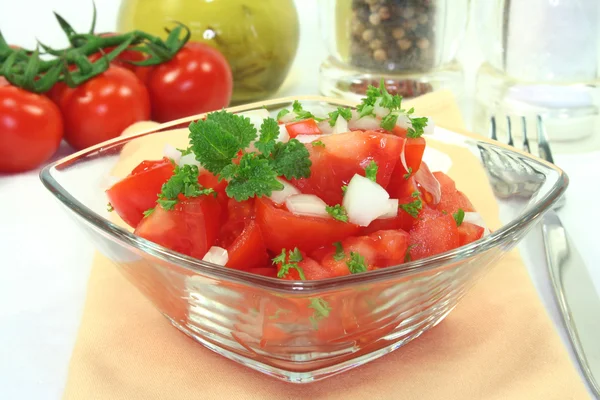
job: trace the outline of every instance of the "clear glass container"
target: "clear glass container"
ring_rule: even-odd
[[[543,184],[531,199],[507,199],[504,192],[488,199],[501,205],[508,200],[515,209],[515,217],[482,239],[465,246],[431,257],[365,273],[313,281],[289,281],[257,275],[213,264],[178,253],[134,235],[114,214],[107,211],[105,189],[117,178],[121,178],[142,160],[162,157],[165,143],[182,148],[188,141],[188,129],[182,127],[204,116],[197,115],[164,124],[129,137],[119,137],[69,156],[45,168],[41,173],[43,183],[94,242],[96,246],[156,307],[174,326],[201,344],[221,355],[255,370],[289,382],[302,383],[319,380],[364,364],[399,348],[442,321],[454,308],[469,289],[500,258],[509,252],[564,193],[569,180],[560,169],[531,156],[495,143],[438,128],[427,139],[428,147],[450,154],[457,171],[476,168],[482,177],[489,168],[484,160],[508,156],[512,163],[525,163],[524,171]],[[281,108],[290,108],[294,98],[267,101],[230,109],[233,113],[266,108],[274,117]],[[328,109],[350,106],[351,102],[317,97],[299,98],[308,110],[317,107]],[[315,316],[316,303],[330,305],[327,315]],[[472,179],[472,174],[453,175],[458,185]],[[473,190],[480,192],[485,188],[472,186]],[[495,175],[489,174],[492,188]]]
[[[579,142],[590,140],[592,134],[600,128],[599,114],[600,106],[600,2],[596,0],[563,1],[557,0],[538,0],[520,1],[501,0],[485,1],[474,1],[474,13],[480,47],[485,59],[477,74],[476,87],[475,129],[485,131],[491,114],[502,114],[532,116],[543,115],[552,141]]]
[[[462,90],[462,70],[455,57],[466,28],[469,0],[321,0],[319,4],[321,30],[330,56],[321,64],[320,89],[323,94],[357,99],[363,96],[367,86],[384,78],[389,91],[410,98],[444,87],[448,87],[458,92]]]
[[[234,83],[233,87],[232,104],[240,104],[269,98],[278,90],[286,77],[295,57],[299,41],[299,24],[297,12],[293,0],[124,0],[121,5],[118,21],[118,31],[127,31],[138,29],[157,35],[166,36],[165,27],[170,27],[176,21],[186,24],[191,30],[191,40],[206,43],[218,49],[227,59],[232,69]]]

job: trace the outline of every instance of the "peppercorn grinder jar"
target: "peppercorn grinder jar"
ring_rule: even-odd
[[[452,89],[456,94],[462,93],[463,83],[462,67],[454,59],[466,29],[469,4],[469,0],[319,0],[321,31],[327,46],[329,55],[320,66],[320,91],[325,95],[358,100],[363,97],[369,84],[378,85],[383,78],[389,93],[399,94],[406,98],[412,98],[442,88]]]

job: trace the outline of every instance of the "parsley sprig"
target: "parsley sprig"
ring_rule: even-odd
[[[346,263],[351,273],[353,274],[365,272],[367,271],[367,267],[363,256],[356,252],[350,252],[350,258]]]
[[[420,192],[416,191],[411,194],[411,196],[415,199],[413,201],[406,204],[400,204],[399,207],[405,211],[414,218],[417,218],[418,215],[420,210],[422,209],[423,205],[422,201],[420,197]]]
[[[346,121],[350,121],[352,117],[352,113],[350,109],[348,108],[339,107],[334,111],[329,113],[329,124],[333,127],[340,116],[346,120]]]
[[[346,210],[342,205],[338,204],[334,206],[326,206],[326,209],[327,213],[335,219],[339,221],[346,222],[348,222],[348,216]]]
[[[257,140],[257,130],[248,118],[223,111],[217,111],[207,115],[206,119],[190,123],[190,146],[200,164],[220,179],[229,180],[226,190],[228,196],[242,202],[252,197],[270,196],[272,191],[283,190],[283,185],[276,178],[283,175],[288,179],[309,178],[311,162],[307,148],[295,138],[285,142],[276,142],[280,128],[273,118],[265,119],[260,128],[260,135]],[[253,141],[259,153],[244,151]],[[238,163],[234,162],[241,153]]]
[[[428,119],[425,117],[410,117],[414,112],[414,107],[407,111],[402,108],[402,96],[396,95],[391,95],[386,89],[384,80],[382,79],[379,87],[369,86],[366,92],[366,96],[357,107],[360,118],[368,116],[375,116],[374,109],[378,105],[388,110],[388,114],[382,118],[380,125],[383,129],[392,130],[396,124],[399,116],[403,114],[408,118],[412,126],[407,129],[407,137],[412,138],[419,138],[424,132],[424,127],[427,126]]]
[[[336,250],[334,255],[333,256],[334,260],[339,261],[343,260],[346,256],[341,242],[337,241],[339,242],[334,242],[333,245],[334,246]]]
[[[325,118],[320,118],[315,116],[315,115],[308,111],[303,109],[302,105],[299,101],[295,100],[292,105],[292,111],[295,115],[294,121],[298,121],[306,119],[313,119],[317,122],[323,121]],[[284,116],[291,112],[287,109],[283,109],[278,112],[277,119],[280,120]]]
[[[318,329],[318,323],[319,321],[328,317],[332,309],[327,301],[321,298],[313,298],[310,302],[309,308],[311,308],[315,310],[313,314],[309,319],[312,324],[314,329]]]
[[[295,269],[298,273],[301,280],[306,280],[306,278],[303,269],[297,264],[303,260],[302,255],[297,247],[288,252],[286,257],[286,249],[282,249],[282,252],[276,257],[272,260],[273,264],[281,264],[280,270],[278,271],[277,275],[280,279],[286,277],[289,273],[290,269]]]
[[[158,195],[157,204],[167,211],[172,210],[179,201],[179,196],[182,195],[188,198],[212,194],[216,194],[212,188],[205,188],[200,185],[198,181],[199,170],[196,165],[188,165],[180,166],[176,165],[174,171],[174,173],[169,180],[162,185],[161,191]],[[155,208],[144,211],[144,217],[151,215]]]
[[[377,174],[378,170],[378,166],[376,162],[372,160],[367,166],[365,169],[365,177],[369,179],[374,182],[376,182]]]
[[[459,227],[462,225],[465,215],[465,213],[463,209],[461,208],[459,208],[456,213],[453,213],[453,217],[456,223],[457,227]]]

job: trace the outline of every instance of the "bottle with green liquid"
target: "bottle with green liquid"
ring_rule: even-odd
[[[191,29],[191,41],[203,42],[216,48],[227,58],[232,70],[234,82],[232,104],[241,104],[269,98],[278,90],[286,77],[294,59],[299,42],[299,23],[293,0],[123,0],[118,21],[118,31],[127,31],[138,29],[154,34],[166,36],[165,27],[171,27],[175,20],[186,25]]]

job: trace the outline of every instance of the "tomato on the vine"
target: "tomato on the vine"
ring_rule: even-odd
[[[0,85],[0,172],[19,172],[33,169],[49,159],[59,147],[63,134],[63,123],[59,109],[52,101],[44,96],[28,92],[22,89],[9,85]]]
[[[75,88],[66,87],[59,94],[57,102],[63,114],[65,127],[65,140],[76,149],[82,149],[118,136],[130,125],[136,122],[150,119],[150,103],[148,91],[132,71],[111,64],[108,70]]]
[[[188,42],[171,60],[160,65],[149,67],[137,67],[136,73],[148,88],[152,106],[152,116],[155,121],[164,122],[226,107],[230,101],[233,87],[231,70],[224,56],[217,50],[203,43]]]

